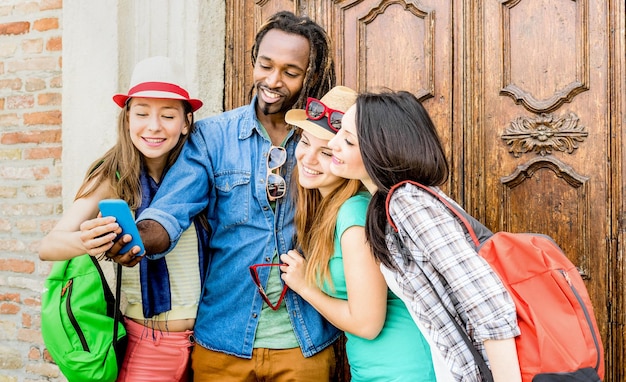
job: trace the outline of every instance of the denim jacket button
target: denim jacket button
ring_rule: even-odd
[[[257,313],[253,313],[252,316],[253,318],[257,318]]]

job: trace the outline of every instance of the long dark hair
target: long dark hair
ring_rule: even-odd
[[[448,178],[449,166],[437,132],[431,119],[424,107],[414,95],[405,91],[386,91],[379,93],[364,93],[358,96],[356,103],[356,126],[361,155],[366,170],[372,181],[379,188],[372,198],[367,211],[366,236],[371,245],[376,258],[387,267],[396,268],[391,261],[385,240],[387,221],[385,209],[385,201],[391,187],[402,180],[413,180],[429,186],[437,186],[443,184]]]
[[[273,15],[262,25],[257,33],[251,52],[252,65],[255,65],[261,41],[268,31],[275,29],[288,33],[302,36],[308,40],[310,46],[309,63],[299,97],[292,108],[301,109],[305,107],[307,97],[313,97],[319,99],[335,86],[336,79],[334,63],[332,57],[331,41],[325,30],[319,25],[306,16],[299,17],[288,11],[282,11]],[[250,91],[250,98],[254,90],[254,86]]]

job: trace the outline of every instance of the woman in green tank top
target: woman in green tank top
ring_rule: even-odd
[[[282,256],[282,277],[286,284],[305,299],[336,327],[346,332],[346,350],[350,367],[352,381],[436,381],[429,346],[412,319],[404,303],[388,289],[382,274],[365,238],[365,216],[370,197],[360,181],[343,179],[332,174],[330,169],[334,160],[328,142],[341,127],[341,117],[355,101],[357,95],[353,90],[340,86],[334,88],[320,100],[309,99],[306,110],[291,110],[286,115],[287,122],[302,129],[300,140],[296,149],[297,166],[293,175],[298,180],[295,216],[299,251],[292,250]]]

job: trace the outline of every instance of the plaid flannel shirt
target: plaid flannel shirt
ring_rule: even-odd
[[[515,337],[521,333],[517,324],[515,305],[502,283],[484,259],[478,255],[463,227],[454,215],[437,199],[415,186],[407,184],[394,191],[389,206],[389,212],[411,257],[406,263],[395,244],[391,226],[388,225],[386,241],[394,262],[402,271],[385,272],[387,277],[394,277],[400,289],[399,295],[427,333],[424,333],[436,347],[432,352],[439,351],[456,382],[482,381],[472,355],[444,308],[454,315],[486,359],[483,342],[489,339],[505,339]],[[455,202],[445,196],[438,188],[433,188],[456,206]],[[436,294],[440,296],[445,308],[439,301]],[[433,289],[427,278],[432,282]]]

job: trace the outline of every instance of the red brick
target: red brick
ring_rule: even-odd
[[[10,23],[0,24],[0,35],[18,35],[28,33],[30,28],[30,23],[25,21],[21,22],[14,22]]]
[[[33,95],[21,95],[11,96],[7,97],[6,101],[6,105],[7,109],[28,109],[33,108],[34,104],[34,99]]]
[[[0,110],[4,110],[4,106],[5,100],[2,98],[0,98]]]
[[[0,270],[5,271],[9,271],[17,273],[25,273],[32,274],[35,269],[34,262],[26,260],[10,259],[0,259]]]
[[[45,196],[49,198],[61,197],[62,195],[62,185],[60,184],[54,184],[52,185],[47,185],[45,188]]]
[[[0,144],[38,143],[57,143],[61,142],[61,129],[56,129],[54,130],[31,131],[15,132],[7,133],[3,134],[0,138]]]
[[[0,114],[0,126],[9,126],[16,127],[21,124],[20,118],[15,113],[12,113],[8,114]],[[1,140],[2,140],[0,137],[0,143],[2,143]]]
[[[41,305],[41,301],[40,299],[30,298],[26,298],[23,302],[24,305],[32,307],[40,307]]]
[[[5,216],[17,216],[21,217],[28,216],[48,216],[52,214],[55,207],[55,205],[51,203],[44,203],[26,202],[28,203],[23,203],[3,204],[1,212]]]
[[[62,77],[60,76],[56,77],[55,77],[50,80],[50,88],[61,88],[62,86]]]
[[[20,294],[14,293],[3,293],[5,294],[0,294],[0,301],[8,301],[20,303]]]
[[[49,363],[54,363],[54,362],[48,350],[46,349],[44,349],[43,352],[43,357],[44,361],[45,361]]]
[[[17,222],[15,226],[19,233],[28,233],[26,234],[38,233],[38,222],[32,219],[28,219],[22,218],[17,221]]]
[[[25,150],[25,159],[61,159],[62,149],[61,147],[54,147],[52,148],[37,148]]]
[[[45,72],[59,70],[57,58],[50,55],[41,55],[41,56],[30,58],[26,58],[22,60],[18,60],[12,61],[7,63],[7,72],[14,73],[24,71],[38,71]]]
[[[62,49],[62,38],[60,37],[53,37],[48,40],[46,44],[46,50],[49,51],[61,51]]]
[[[34,39],[26,40],[22,41],[22,49],[24,53],[31,53],[29,54],[37,53],[41,53],[43,50],[43,39],[39,38],[40,39]]]
[[[62,9],[62,4],[63,4],[62,0],[42,0],[40,3],[40,10]]]
[[[36,344],[39,343],[43,344],[43,341],[40,330],[26,329],[18,329],[17,340],[20,341]]]
[[[4,79],[0,80],[0,89],[19,90],[22,88],[22,80],[18,78],[14,78],[10,79]]]
[[[15,180],[40,180],[46,178],[50,173],[50,168],[46,166],[36,167],[38,166],[28,167],[12,167],[8,166],[0,167],[0,178]],[[25,205],[32,209],[38,208],[43,211],[37,211],[39,212],[46,212],[50,214],[49,208],[40,208],[46,204],[30,204],[26,205],[20,204],[6,204],[2,206],[5,211],[8,209],[13,209],[18,210],[14,215],[18,215],[26,210]]]
[[[4,303],[0,304],[0,314],[10,314],[14,315],[18,313],[20,311],[20,307],[18,305],[7,303]]]
[[[35,180],[40,180],[46,178],[50,173],[50,169],[47,167],[33,167],[33,173],[32,173]]]
[[[40,221],[40,231],[42,234],[46,234],[51,231],[58,222],[58,219],[54,220],[48,220]]]
[[[37,103],[40,105],[61,105],[62,95],[61,93],[44,93],[38,95],[38,99]]]
[[[28,358],[31,360],[37,360],[41,358],[41,351],[36,347],[31,347],[28,353]]]
[[[23,0],[16,3],[14,7],[13,14],[20,14],[29,15],[37,13],[40,11],[39,6],[36,2]]]
[[[25,89],[26,91],[33,92],[44,89],[46,88],[46,84],[44,80],[37,78],[30,78],[26,80]]]
[[[51,110],[53,111],[30,113],[24,115],[24,125],[60,125],[62,122],[62,114],[60,110]]]
[[[34,22],[33,27],[34,30],[41,31],[45,31],[54,29],[58,29],[59,25],[58,18],[44,18],[46,19],[41,19]]]
[[[22,326],[26,328],[32,328],[33,324],[32,316],[31,315],[26,313],[22,313]]]

